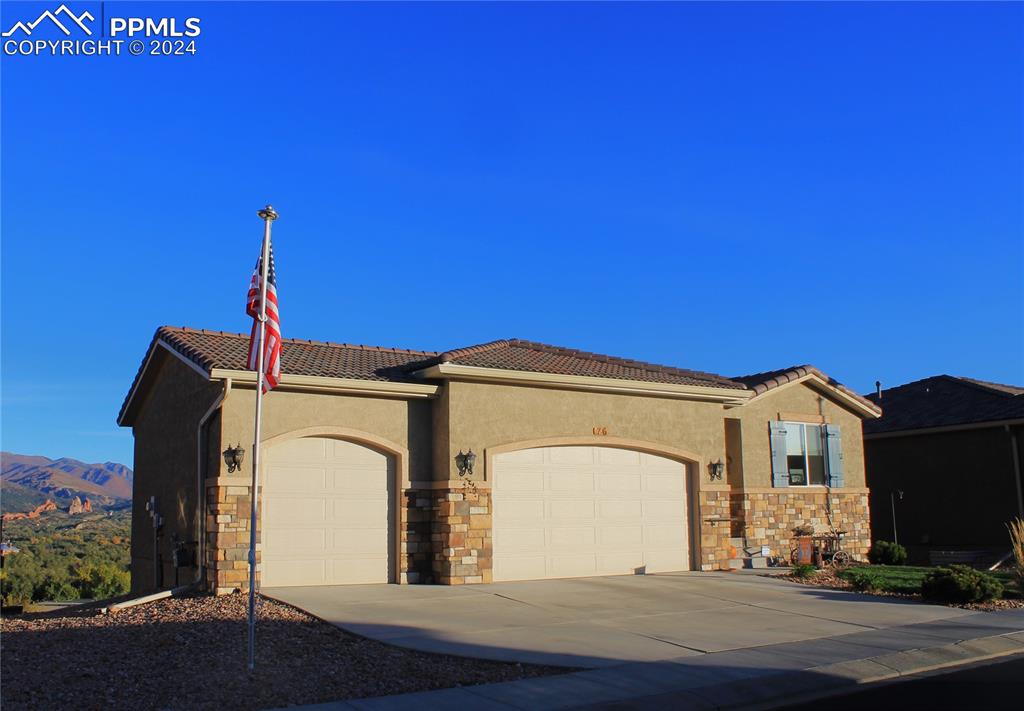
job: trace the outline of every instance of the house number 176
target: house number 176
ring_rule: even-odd
[[[594,435],[603,436],[608,435],[608,428],[601,426],[597,426],[592,429]]]

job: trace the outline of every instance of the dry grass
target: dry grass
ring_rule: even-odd
[[[1009,530],[1011,542],[1011,548],[1015,561],[1015,572],[1018,583],[1018,587],[1024,595],[1024,520],[1018,518],[1006,525]]]

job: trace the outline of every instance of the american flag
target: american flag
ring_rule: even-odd
[[[265,332],[263,393],[268,392],[278,384],[280,373],[281,337],[276,286],[276,278],[272,245],[268,245],[269,267],[267,278],[266,328]],[[246,313],[254,319],[250,340],[248,358],[248,366],[250,370],[258,370],[260,297],[262,273],[262,255],[258,260],[251,279],[247,298]]]

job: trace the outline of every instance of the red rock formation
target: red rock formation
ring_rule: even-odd
[[[74,515],[92,511],[91,501],[87,497],[83,500],[76,495],[69,506],[68,511],[69,515]]]
[[[8,521],[39,518],[42,513],[57,510],[57,506],[53,501],[48,499],[45,503],[26,513],[20,512],[3,514],[2,519]]]

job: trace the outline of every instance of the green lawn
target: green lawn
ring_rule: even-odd
[[[874,565],[868,566],[859,566],[848,568],[838,573],[838,577],[848,579],[853,571],[860,570],[869,571],[876,581],[875,588],[884,591],[908,594],[916,594],[920,592],[921,584],[926,574],[936,568],[930,567]],[[1001,570],[990,573],[1004,585],[1004,597],[1022,597],[1021,592],[1017,587],[1015,577],[1008,571]]]

